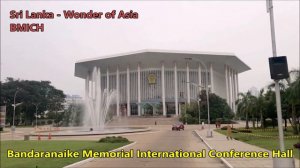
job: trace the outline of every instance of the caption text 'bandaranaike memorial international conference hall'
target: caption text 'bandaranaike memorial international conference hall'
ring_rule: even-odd
[[[116,99],[111,108],[115,109],[116,115],[119,116],[164,115],[180,115],[181,111],[180,107],[186,103],[190,103],[198,100],[199,91],[208,87],[210,92],[214,93],[225,99],[234,112],[236,112],[235,102],[238,96],[238,74],[251,69],[248,66],[232,53],[192,52],[178,51],[153,50],[143,50],[139,51],[80,61],[75,64],[75,76],[85,79],[85,85],[86,97],[93,99],[95,96],[95,90],[98,87],[101,92],[113,90],[117,91]],[[95,86],[94,74],[100,75],[98,83],[100,86]],[[145,109],[144,105],[150,105],[151,109]]]

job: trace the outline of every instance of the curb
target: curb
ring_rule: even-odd
[[[195,129],[194,131],[196,134],[205,145],[211,150],[214,149],[205,141],[204,141],[203,137],[199,135],[197,131]],[[220,158],[219,158],[223,164],[225,164],[227,168],[234,168],[227,160],[222,157]]]
[[[89,159],[82,160],[69,165],[62,167],[65,168],[72,168],[81,167],[81,165],[91,161],[95,159],[96,158],[87,158]],[[126,148],[130,146],[132,146],[136,144],[136,142],[132,142],[134,143],[131,143],[127,145],[111,150],[108,152],[113,152],[118,151],[122,149]]]

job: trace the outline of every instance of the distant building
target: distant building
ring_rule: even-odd
[[[234,112],[236,111],[235,101],[237,100],[239,90],[238,87],[238,74],[251,69],[234,54],[228,53],[187,52],[181,51],[142,50],[140,51],[80,61],[75,64],[75,76],[85,79],[86,83],[86,97],[93,97],[95,90],[93,85],[95,77],[91,74],[95,71],[100,72],[100,76],[101,90],[107,89],[110,90],[114,89],[118,92],[116,104],[114,104],[116,111],[116,115],[124,115],[128,116],[135,115],[139,116],[145,114],[142,104],[161,104],[161,113],[163,116],[170,115],[179,115],[181,107],[185,102],[189,103],[193,101],[197,101],[197,96],[202,88],[198,86],[205,87],[207,81],[210,88],[210,92],[214,93],[225,99]],[[153,108],[153,116],[155,113]]]
[[[68,109],[71,104],[78,104],[83,103],[83,100],[81,96],[77,95],[66,95],[65,102],[63,105],[64,105],[64,109]]]

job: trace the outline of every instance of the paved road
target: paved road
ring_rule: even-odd
[[[154,151],[173,151],[182,149],[184,151],[200,151],[203,149],[207,149],[205,145],[194,135],[193,131],[195,128],[195,126],[188,126],[185,131],[171,131],[169,126],[159,126],[153,129],[155,130],[160,130],[152,133],[139,134],[125,135],[129,140],[138,142],[134,145],[125,150],[133,149],[134,151],[139,150],[145,151],[149,150]],[[203,167],[207,168],[210,167],[225,167],[218,159],[214,159],[207,157],[203,158],[191,158],[187,159],[183,158],[169,159],[171,158],[157,159],[143,158],[121,159],[95,159],[92,161],[79,166],[81,167],[142,167]]]
[[[197,126],[191,125],[186,126],[186,130],[182,131],[171,131],[171,126],[161,125],[157,126],[152,126],[152,130],[149,132],[145,132],[130,134],[122,134],[120,135],[127,138],[131,141],[135,141],[137,143],[125,150],[133,149],[134,151],[138,150],[145,151],[149,150],[154,151],[173,151],[182,149],[184,151],[200,151],[203,149],[207,149],[205,145],[194,135],[193,130],[197,129]],[[117,159],[96,159],[79,166],[82,167],[148,167],[203,167],[207,168],[212,167],[216,168],[225,166],[218,159],[214,159],[207,157],[203,158],[188,158],[190,159],[183,158],[179,158],[175,159],[171,158],[158,159],[158,158],[153,159],[147,158]],[[96,136],[92,136],[56,137],[52,137],[52,140],[99,140],[100,138],[105,136],[98,135]],[[31,128],[18,128],[14,137],[15,140],[23,140],[25,134],[27,134],[34,130]],[[12,136],[10,132],[6,132],[1,134],[1,140],[11,140]],[[36,140],[38,137],[30,137],[31,140]],[[47,140],[47,137],[42,137],[42,140]]]

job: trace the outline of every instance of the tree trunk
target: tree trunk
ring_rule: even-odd
[[[246,129],[249,129],[249,124],[248,117],[248,113],[246,111]]]
[[[295,109],[295,105],[293,104],[292,104],[292,123],[293,133],[294,135],[298,135],[299,131],[298,133],[297,122]]]
[[[263,117],[262,110],[260,110],[260,118],[261,124],[261,128],[264,128],[264,124]]]
[[[287,131],[287,120],[288,119],[284,118],[285,123],[285,127],[284,130]]]
[[[291,122],[290,118],[288,118],[290,124],[292,125],[292,120]]]
[[[254,129],[255,127],[255,121],[253,115],[252,116],[252,125]]]

